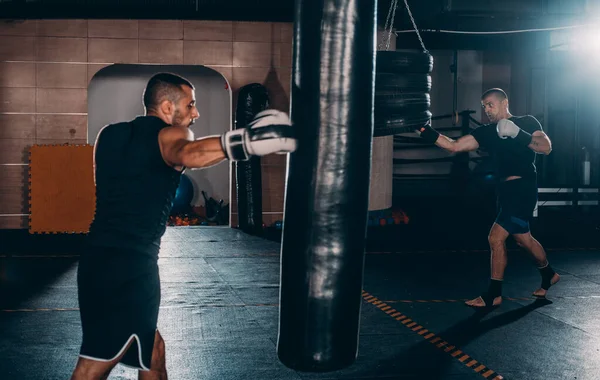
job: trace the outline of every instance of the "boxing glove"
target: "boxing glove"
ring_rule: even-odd
[[[222,135],[221,140],[221,144],[228,159],[232,161],[242,161],[247,160],[252,156],[263,156],[274,153],[278,153],[282,154],[294,152],[297,146],[297,141],[293,133],[292,124],[287,114],[278,110],[268,109],[257,114],[247,127],[230,131]]]
[[[518,142],[526,146],[530,144],[532,139],[532,135],[524,131],[520,128],[513,122],[507,119],[503,119],[498,121],[496,129],[498,135],[501,139],[505,139],[509,137],[514,139]]]

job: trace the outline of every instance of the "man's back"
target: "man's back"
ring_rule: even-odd
[[[95,218],[90,228],[89,238],[92,245],[125,248],[157,256],[160,246],[160,239],[164,233],[167,220],[179,182],[181,173],[166,164],[161,156],[158,140],[159,131],[168,125],[155,116],[143,116],[129,122],[115,124],[105,127],[101,132],[98,139],[95,153],[96,203],[96,211]]]

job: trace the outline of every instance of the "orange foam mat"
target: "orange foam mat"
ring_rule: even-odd
[[[93,145],[33,145],[29,151],[29,233],[87,233],[95,211],[95,189],[93,167]]]

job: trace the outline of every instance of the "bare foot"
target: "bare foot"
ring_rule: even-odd
[[[542,288],[540,288],[533,292],[533,296],[539,298],[545,298],[548,291]],[[560,275],[557,273],[555,273],[552,278],[550,282],[551,286],[557,283],[560,279]]]
[[[472,307],[478,308],[482,308],[487,307],[486,303],[485,302],[481,296],[480,296],[476,298],[465,302],[466,305]],[[499,306],[502,302],[502,298],[503,297],[499,296],[494,298],[492,307],[493,306]]]

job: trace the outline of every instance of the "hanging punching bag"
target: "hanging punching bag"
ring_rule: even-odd
[[[280,362],[295,370],[322,372],[341,369],[353,364],[357,354],[368,206],[373,124],[374,79],[376,20],[376,2],[372,0],[297,0],[295,11],[294,49],[291,116],[298,138],[298,150],[289,156],[281,254],[280,309],[277,351]]]
[[[238,215],[238,221],[240,229],[248,234],[259,235],[262,233],[262,192],[261,161],[259,156],[253,156],[247,161],[240,161],[236,162],[236,188]],[[246,128],[255,115],[268,108],[269,104],[268,90],[260,84],[254,83],[242,87],[239,92],[235,118],[235,129]]]

